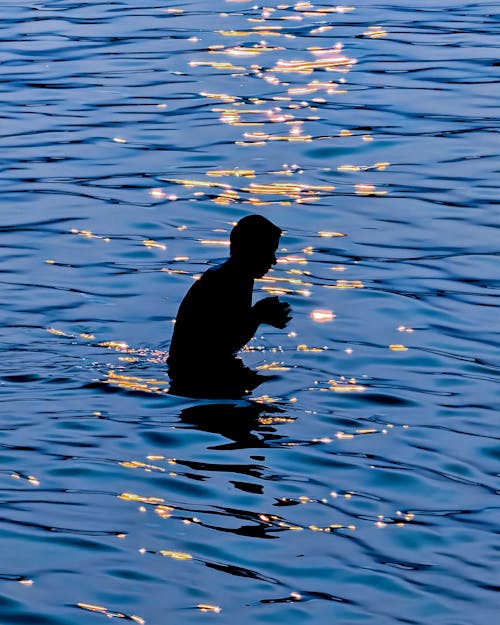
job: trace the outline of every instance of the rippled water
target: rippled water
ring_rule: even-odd
[[[108,3],[57,1],[1,4],[2,196],[1,512],[0,623],[63,625],[105,622],[106,616],[150,624],[227,623],[407,623],[453,625],[493,622],[498,609],[494,530],[498,527],[496,414],[498,407],[498,203],[498,5],[490,1],[462,5],[436,0],[420,3],[335,5],[192,1],[163,5],[125,0]],[[195,401],[169,396],[165,359],[178,303],[196,275],[226,257],[230,224],[251,211],[262,213],[286,230],[277,268],[258,284],[259,294],[284,292],[295,318],[285,332],[264,326],[243,357],[247,365],[271,370],[275,377],[244,401]]]

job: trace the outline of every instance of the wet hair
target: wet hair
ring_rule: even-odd
[[[231,232],[230,237],[230,251],[231,255],[243,253],[258,253],[258,250],[268,245],[277,246],[282,230],[266,218],[260,215],[253,214],[243,217],[236,225]]]

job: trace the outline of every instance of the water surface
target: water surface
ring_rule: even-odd
[[[233,623],[398,623],[452,625],[492,622],[498,610],[495,530],[498,526],[498,316],[495,309],[498,286],[498,7],[493,1],[456,5],[446,1],[345,6],[307,3],[186,2],[162,4],[122,0],[110,3],[61,1],[1,4],[2,194],[1,460],[1,520],[0,622],[69,625],[105,622],[105,616],[148,624]],[[261,212],[285,230],[276,269],[257,285],[256,297],[277,293],[291,303],[295,318],[285,332],[263,326],[242,359],[274,377],[242,401],[202,401],[169,396],[165,360],[178,303],[196,276],[226,257],[231,224],[250,212]]]

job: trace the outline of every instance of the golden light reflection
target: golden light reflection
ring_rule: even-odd
[[[246,169],[242,169],[234,168],[236,169],[224,170],[210,170],[206,172],[206,176],[217,177],[222,177],[233,176],[240,177],[255,178],[255,170]]]
[[[113,612],[109,610],[104,606],[87,603],[80,602],[76,604],[78,608],[85,610],[102,614],[109,618],[119,618],[133,621],[139,625],[145,625],[146,621],[141,617],[134,615],[128,615],[124,613],[120,612]]]
[[[363,184],[359,183],[354,185],[355,190],[356,194],[361,195],[376,195],[380,196],[388,194],[386,190],[377,190],[377,186],[370,184]]]
[[[153,240],[149,239],[150,240],[143,240],[142,242],[144,246],[150,249],[157,248],[157,249],[166,250],[167,246],[163,244],[157,242]]]
[[[199,241],[202,245],[213,246],[217,246],[228,247],[230,246],[230,242],[229,240],[209,239],[200,239]]]
[[[188,272],[184,270],[168,268],[163,267],[160,271],[164,273],[166,273],[170,275],[177,274],[187,274]]]
[[[333,29],[333,26],[322,26],[312,29],[310,32],[310,34],[316,35],[317,34],[322,34],[329,31]]]
[[[115,341],[109,340],[111,341],[106,341],[99,343],[99,346],[104,347],[111,349],[122,350],[128,350],[129,346],[126,342],[122,341]]]
[[[310,313],[310,318],[314,321],[320,323],[328,322],[332,321],[335,317],[334,313],[330,310],[326,310],[316,309]]]
[[[93,234],[90,230],[82,230],[74,229],[74,228],[70,230],[70,233],[76,235],[91,239],[99,239],[107,243],[111,240],[109,237],[105,237],[100,235]]]
[[[257,370],[264,371],[282,371],[282,372],[291,370],[290,369],[290,367],[283,366],[283,363],[279,362],[272,362],[272,363],[261,365],[256,367]]]
[[[321,192],[330,192],[335,190],[335,186],[331,185],[312,185],[281,182],[266,184],[252,183],[247,187],[242,188],[242,191],[255,194],[268,195],[284,195],[294,199],[298,199],[303,198],[304,195],[317,195]]]
[[[313,139],[311,135],[293,134],[291,130],[289,135],[284,135],[270,134],[263,132],[244,132],[244,139],[247,141],[236,141],[235,145],[265,145],[267,141],[305,142],[311,142]]]
[[[235,126],[251,126],[262,125],[269,122],[274,123],[292,123],[299,124],[302,122],[295,120],[295,115],[288,113],[284,113],[280,107],[275,107],[268,109],[242,109],[224,108],[214,107],[211,112],[220,113],[219,121]],[[242,120],[242,115],[256,115],[261,117],[262,121],[246,121]]]
[[[317,8],[310,2],[297,2],[293,7],[295,11],[303,12],[306,16],[310,16],[315,17],[319,15],[326,15],[334,13],[344,14],[355,10],[355,7],[351,6],[347,6],[339,5],[331,7]],[[282,7],[287,5],[281,5]]]
[[[179,198],[175,195],[166,193],[163,189],[159,188],[154,188],[149,190],[149,195],[155,199],[168,199],[172,201],[174,201],[178,199]]]
[[[59,336],[71,337],[72,335],[65,332],[61,330],[51,327],[50,327],[46,330],[50,333]]]
[[[91,611],[105,613],[108,611],[105,607],[93,604],[83,603],[77,603],[78,607]]]
[[[367,36],[373,39],[382,38],[386,36],[387,36],[387,32],[382,28],[378,26],[370,26],[367,30],[363,32],[363,35]]]
[[[166,470],[165,468],[158,466],[145,463],[138,461],[122,461],[118,463],[123,467],[130,468],[139,468],[143,469],[148,472],[154,471],[165,472]]]
[[[218,70],[243,72],[247,69],[243,66],[236,66],[229,62],[225,62],[195,61],[190,61],[189,64],[192,67],[200,67],[207,66]]]
[[[168,352],[157,350],[144,348],[136,349],[130,347],[126,342],[122,341],[111,340],[101,342],[97,344],[100,347],[104,347],[108,349],[127,354],[133,354],[133,357],[119,357],[119,359],[125,362],[135,362],[140,357],[144,358],[147,362],[164,364],[168,356]],[[95,340],[95,335],[84,333],[76,334],[65,332],[56,328],[48,327],[47,331],[52,334],[69,338],[76,339],[81,338],[85,340]],[[161,382],[154,380],[145,380],[148,382]]]
[[[307,95],[316,93],[321,90],[327,91],[325,92],[330,95],[335,93],[339,93],[338,89],[339,85],[336,83],[329,81],[321,81],[313,80],[305,85],[297,87],[290,87],[288,90],[289,95],[296,96]]]
[[[13,479],[22,479],[28,481],[31,485],[35,486],[39,486],[40,482],[35,476],[22,473],[18,472],[14,472],[9,475]]]
[[[272,295],[276,296],[280,296],[288,294],[293,292],[293,289],[289,289],[274,287],[266,286],[262,288],[262,290]]]
[[[222,609],[220,606],[209,604],[201,603],[197,605],[197,608],[202,612],[209,612],[220,613]]]
[[[242,45],[230,47],[218,46],[220,45],[210,46],[209,51],[210,54],[225,54],[229,56],[248,57],[254,57],[264,53],[285,50],[281,47],[268,46],[261,43],[250,46],[242,46]]]
[[[405,346],[401,344],[391,344],[389,347],[391,351],[403,352],[408,351],[408,347]]]
[[[282,59],[278,60],[274,67],[266,71],[276,73],[282,73],[286,74],[290,73],[309,74],[316,70],[334,71],[345,73],[349,71],[357,63],[357,59],[338,54],[338,49],[333,48],[329,49],[317,49],[315,54],[318,58],[310,61],[304,60],[286,60]]]
[[[312,286],[312,283],[304,281],[299,278],[275,277],[273,273],[269,276],[265,276],[256,280],[256,282],[263,283],[270,283],[274,284],[283,283],[293,285],[308,286]],[[287,274],[298,275],[309,275],[308,272],[302,272],[296,269],[287,270]]]
[[[334,437],[341,440],[352,439],[357,436],[364,436],[374,434],[388,433],[384,429],[366,428],[359,428],[352,432],[348,433],[339,431],[335,433]],[[333,442],[333,439],[329,437],[324,437],[320,438],[313,438],[311,442],[317,443],[328,444]],[[348,493],[344,495],[346,498],[350,498],[351,494]],[[331,495],[337,497],[337,494],[333,495]]]
[[[235,96],[224,93],[201,92],[200,91],[200,95],[209,99],[217,99],[225,102],[232,103],[236,101],[241,100],[241,96]]]
[[[270,26],[262,27],[253,27],[249,30],[216,30],[215,32],[223,36],[230,37],[240,37],[252,35],[255,35],[255,32],[262,36],[281,36],[283,34],[278,31],[282,28],[278,26],[274,27]]]
[[[295,264],[304,265],[308,264],[308,262],[306,258],[301,256],[291,255],[290,256],[286,256],[280,257],[277,259],[277,264]]]
[[[268,517],[263,515],[259,515],[260,520],[271,519],[278,521],[277,524],[280,528],[291,531],[299,531],[308,530],[312,532],[328,533],[340,530],[346,530],[355,531],[356,525],[350,524],[332,523],[326,526],[320,526],[313,523],[302,526],[293,524],[279,519],[279,517]],[[316,504],[320,502],[304,495],[296,499],[283,497],[280,501],[286,504],[294,503],[307,504]],[[328,499],[326,498],[320,499],[321,503],[328,503]],[[344,493],[344,498],[348,498],[352,495],[349,493]],[[338,497],[338,494],[334,492],[330,494],[334,497]]]
[[[367,166],[360,165],[356,165],[346,164],[337,166],[337,171],[342,172],[346,172],[351,173],[356,172],[373,170],[374,169],[378,171],[384,171],[392,163],[386,162],[379,162],[372,165],[365,165]]]
[[[362,166],[350,165],[341,165],[336,168],[340,172],[358,172],[362,170]]]
[[[160,504],[164,502],[164,498],[154,497],[149,497],[143,496],[133,493],[125,492],[118,495],[118,498],[129,501],[139,502],[149,504]]]
[[[176,560],[181,561],[192,560],[193,556],[192,555],[188,553],[172,551],[168,550],[161,550],[157,553],[163,557],[167,557]]]
[[[332,288],[345,290],[346,289],[359,289],[364,288],[363,282],[359,280],[337,280],[335,285],[322,285],[326,288]],[[343,271],[345,268],[331,268],[334,270],[339,271]]]
[[[154,512],[156,514],[161,518],[163,519],[167,519],[171,517],[174,510],[174,508],[170,506],[160,505],[159,505],[155,507]]]
[[[168,182],[182,185],[189,189],[198,187],[215,188],[227,189],[231,189],[230,185],[223,183],[208,181],[204,180],[184,179],[166,179]]]
[[[296,349],[301,352],[318,353],[328,350],[327,349],[326,347],[310,347],[305,344],[299,344]]]
[[[259,417],[258,422],[263,425],[269,425],[287,423],[291,423],[295,422],[295,419],[290,417],[265,416],[267,417]]]
[[[137,391],[155,394],[163,394],[167,392],[169,387],[168,381],[162,380],[157,380],[153,378],[143,378],[135,376],[129,376],[118,374],[112,370],[109,370],[107,376],[102,382],[108,384],[130,391]]]
[[[275,398],[273,398],[266,394],[256,398],[255,397],[255,401],[262,404],[271,404],[276,402],[278,400]]]
[[[212,55],[223,55],[250,60],[248,66],[234,65],[230,62],[215,62],[210,60],[194,59],[189,62],[191,67],[208,67],[218,70],[229,70],[234,76],[251,75],[275,87],[281,86],[287,90],[287,95],[277,94],[264,97],[249,97],[245,101],[254,104],[253,108],[242,108],[243,98],[232,94],[203,91],[199,95],[233,105],[232,109],[214,111],[220,113],[220,122],[235,126],[256,126],[271,122],[291,125],[287,133],[269,133],[258,131],[246,132],[241,139],[234,142],[237,146],[258,148],[265,147],[269,142],[282,141],[293,143],[311,142],[324,137],[313,137],[306,129],[306,124],[322,118],[317,115],[309,115],[297,120],[292,113],[277,109],[264,110],[256,108],[270,101],[287,102],[289,110],[305,108],[312,112],[319,109],[313,104],[326,104],[327,100],[322,97],[312,97],[310,101],[292,102],[294,98],[317,96],[319,91],[330,96],[346,92],[344,75],[350,71],[357,61],[343,53],[343,44],[338,42],[326,47],[316,45],[306,48],[310,58],[298,59],[280,58],[269,65],[259,65],[254,58],[264,54],[276,54],[288,48],[281,46],[273,45],[265,41],[265,37],[297,38],[295,34],[288,32],[287,26],[281,26],[278,22],[301,22],[309,18],[317,20],[332,14],[343,14],[354,10],[354,6],[342,5],[318,7],[311,2],[297,2],[293,5],[280,4],[275,7],[253,7],[259,10],[259,16],[246,18],[248,22],[254,24],[248,29],[221,29],[214,32],[224,37],[262,37],[261,41],[227,46],[222,43],[211,44],[206,51]],[[300,85],[283,82],[295,76],[308,75],[317,71],[329,71],[342,74],[336,81],[315,79]],[[241,200],[224,193],[211,201],[224,206]],[[308,32],[312,35],[323,35],[334,27],[320,22]],[[251,196],[246,202],[255,206],[266,206],[274,202]],[[318,197],[312,195],[295,199],[296,203],[316,202]],[[220,13],[220,17],[228,17],[230,13]],[[353,134],[346,131],[339,136],[345,136]],[[264,119],[255,119],[254,115],[261,115]],[[276,203],[287,205],[285,200]],[[243,116],[252,115],[251,120]]]
[[[366,390],[366,387],[358,384],[355,378],[350,378],[348,381],[344,379],[337,380],[333,379],[328,381],[329,387],[330,390],[335,392],[342,393],[362,392]]]
[[[320,231],[319,230],[318,235],[324,238],[345,237],[346,235],[345,233],[330,231]]]

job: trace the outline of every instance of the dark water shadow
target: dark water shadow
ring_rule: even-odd
[[[192,363],[188,371],[171,366],[169,368],[171,383],[169,394],[196,399],[239,399],[248,395],[265,381],[269,381],[273,377],[263,375],[244,365],[240,358],[231,356],[219,361],[215,361],[209,366],[198,363]]]
[[[232,442],[209,447],[209,449],[216,449],[223,450],[253,448],[263,448],[275,446],[282,437],[276,433],[276,429],[272,425],[273,415],[281,414],[285,411],[277,406],[264,405],[253,401],[242,401],[241,404],[220,402],[221,403],[206,403],[190,406],[181,410],[179,417],[182,424],[188,428],[218,434]]]

